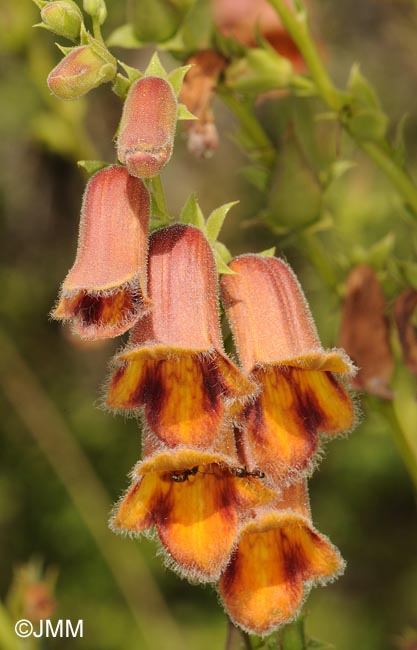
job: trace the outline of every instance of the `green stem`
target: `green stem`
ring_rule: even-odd
[[[306,641],[303,616],[302,616],[294,622],[284,627],[278,636],[280,650],[306,650]]]
[[[251,644],[249,635],[235,626],[227,616],[227,636],[225,650],[252,650],[252,646]]]
[[[284,26],[290,34],[301,53],[319,93],[323,99],[331,109],[339,113],[349,101],[349,96],[337,89],[331,80],[324,66],[317,49],[310,35],[305,11],[292,12],[284,0],[268,0],[279,15]],[[417,189],[405,171],[401,169],[385,150],[387,143],[372,142],[350,132],[348,125],[344,124],[345,129],[358,145],[377,165],[381,169],[404,199],[417,217]]]
[[[390,402],[381,402],[380,409],[390,424],[391,426],[391,432],[400,454],[416,490],[417,492],[417,453],[405,429],[400,422],[394,404]]]
[[[161,179],[159,175],[152,178],[149,183],[149,188],[151,191],[157,214],[155,215],[160,222],[164,225],[167,225],[171,223],[171,219],[169,215],[163,187]]]
[[[403,197],[416,216],[417,214],[417,189],[409,177],[384,150],[380,145],[370,141],[364,142],[356,139],[357,143],[390,179],[392,183]]]
[[[219,94],[225,103],[232,111],[238,119],[242,129],[252,142],[254,146],[250,154],[268,168],[272,168],[274,164],[276,155],[275,149],[252,110],[246,103],[224,88],[219,88]]]
[[[12,622],[8,613],[4,606],[0,601],[0,647],[4,650],[17,650],[18,646],[18,638],[15,634],[13,628]]]
[[[310,36],[308,26],[306,11],[300,11],[295,13],[289,8],[284,0],[268,0],[275,9],[279,15],[284,26],[290,34],[302,55],[304,60],[308,67],[320,94],[329,106],[335,111],[339,111],[345,103],[346,96],[336,88],[330,79],[314,43]]]

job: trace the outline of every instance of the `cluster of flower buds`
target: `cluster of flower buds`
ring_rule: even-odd
[[[133,470],[131,486],[115,508],[110,522],[113,530],[134,535],[156,529],[170,566],[193,581],[217,583],[221,599],[232,620],[244,629],[262,636],[294,617],[311,585],[333,579],[344,567],[337,549],[313,527],[309,508],[306,481],[317,456],[320,433],[329,438],[352,427],[355,418],[352,403],[341,377],[352,372],[352,365],[342,352],[323,350],[302,291],[289,265],[274,257],[247,255],[231,260],[219,283],[212,237],[195,225],[179,223],[154,230],[148,238],[151,204],[145,179],[159,173],[171,156],[177,116],[176,94],[166,78],[143,75],[132,84],[125,103],[117,144],[119,163],[99,170],[88,183],[83,201],[77,258],[64,283],[54,317],[73,321],[76,332],[84,338],[113,337],[130,330],[128,345],[116,356],[107,394],[108,408],[137,415],[143,425],[142,458]],[[239,366],[226,355],[220,326],[219,305],[220,295],[235,340]]]

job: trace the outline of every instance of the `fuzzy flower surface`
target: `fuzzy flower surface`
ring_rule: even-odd
[[[147,76],[139,79],[132,84],[124,104],[117,146],[118,159],[127,166],[130,174],[140,178],[152,177],[160,173],[163,168],[169,161],[172,153],[177,117],[177,99],[170,83],[161,77]]]
[[[252,400],[236,410],[236,421],[244,432],[243,442],[249,463],[263,469],[276,483],[287,484],[296,480],[309,469],[313,457],[318,447],[319,433],[331,436],[351,428],[354,422],[354,411],[351,399],[339,376],[353,373],[353,367],[346,355],[339,350],[325,351],[322,347],[303,292],[292,270],[279,258],[246,255],[232,260],[230,267],[236,274],[223,276],[221,281],[222,297],[244,372],[249,379],[259,385],[259,394]]]
[[[233,365],[224,352],[219,322],[217,277],[212,249],[201,231],[193,226],[176,225],[154,232],[150,238],[149,273],[149,295],[153,305],[151,312],[135,325],[129,345],[116,359],[116,369],[110,381],[106,405],[118,409],[137,409],[144,406],[146,422],[153,433],[168,446],[185,445],[208,449],[222,430],[229,400],[237,400],[253,392],[256,387]]]
[[[114,337],[127,331],[149,308],[149,301],[146,293],[148,232],[150,201],[148,192],[141,180],[131,177],[125,168],[114,165],[97,172],[90,180],[85,191],[82,208],[77,255],[75,262],[64,281],[58,304],[52,313],[53,318],[71,321],[77,334],[86,339]]]
[[[325,536],[321,535],[312,525],[308,502],[306,483],[302,482],[286,489],[276,502],[255,509],[253,519],[243,525],[238,545],[220,580],[219,591],[226,610],[233,621],[245,630],[253,634],[266,635],[288,622],[297,615],[304,600],[312,586],[333,580],[344,570],[344,563],[338,551]]]
[[[276,493],[263,485],[262,481],[253,478],[243,479],[235,476],[232,470],[236,464],[233,448],[223,439],[214,451],[209,453],[185,448],[149,453],[145,448],[145,459],[134,468],[132,485],[116,507],[111,523],[112,528],[119,532],[139,534],[155,527],[160,540],[168,553],[168,563],[183,576],[202,582],[217,580],[228,561],[235,544],[241,524],[250,508],[266,503],[276,498]]]

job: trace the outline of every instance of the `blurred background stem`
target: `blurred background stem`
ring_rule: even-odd
[[[291,11],[284,0],[269,0],[270,4],[274,7],[285,27],[298,47],[309,70],[318,92],[329,107],[341,117],[341,111],[348,108],[350,99],[348,95],[338,90],[331,80],[323,64],[315,44],[309,32],[307,17],[305,10]],[[347,131],[357,144],[380,168],[400,194],[417,217],[417,189],[408,175],[389,154],[389,146],[386,141],[374,142],[365,136],[352,132],[345,123],[341,120]]]
[[[130,610],[138,631],[138,640],[141,650],[178,649],[184,647],[180,632],[170,613],[155,581],[140,553],[129,541],[115,536],[106,526],[111,500],[106,493],[89,461],[77,443],[61,415],[15,346],[6,334],[0,330],[0,346],[2,350],[0,366],[0,385],[5,395],[52,466],[65,488],[93,538]]]

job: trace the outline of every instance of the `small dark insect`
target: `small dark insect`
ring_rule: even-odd
[[[171,479],[175,482],[179,483],[186,482],[190,476],[194,476],[198,471],[198,466],[194,466],[196,467],[179,472],[175,472],[171,474]]]
[[[232,474],[236,477],[250,477],[259,478],[261,479],[265,478],[265,474],[266,473],[261,470],[257,470],[249,471],[246,466],[242,467],[237,467],[231,468],[231,470]]]

